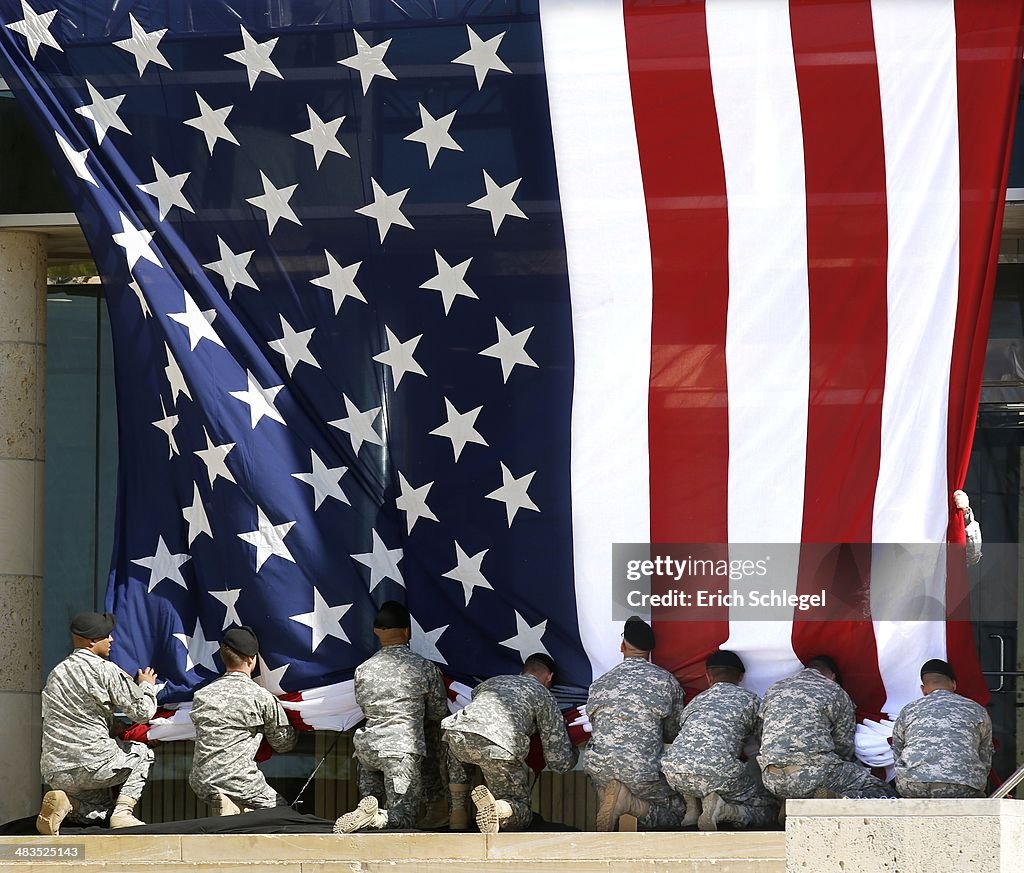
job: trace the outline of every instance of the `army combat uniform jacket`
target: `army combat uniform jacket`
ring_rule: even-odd
[[[287,752],[295,745],[295,733],[280,702],[269,692],[243,673],[231,670],[196,692],[190,714],[196,733],[195,747],[189,783],[199,798],[210,800],[216,794],[224,794],[240,805],[255,808],[266,808],[278,805],[277,793],[269,786],[255,761],[255,755],[264,737],[276,752]]]
[[[993,756],[992,727],[989,713],[976,702],[948,690],[936,690],[906,705],[895,722],[892,745],[895,761],[897,784],[902,793],[917,793],[912,790],[905,792],[906,783],[943,783],[968,787],[979,793],[985,788]]]

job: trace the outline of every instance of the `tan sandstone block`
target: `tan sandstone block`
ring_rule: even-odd
[[[37,693],[40,687],[40,666],[42,659],[42,581],[40,577],[14,575],[0,575],[0,691]]]
[[[37,345],[29,343],[0,342],[0,457],[34,460],[38,455],[37,446],[38,436],[42,429],[40,425],[41,413],[37,406],[39,398],[38,379],[45,378],[45,373],[37,373],[39,353]]]
[[[479,861],[485,858],[484,837],[478,834],[370,834],[358,833],[349,835],[317,834],[229,835],[190,835],[182,837],[182,858],[188,861],[218,861],[242,858],[261,858],[271,861],[362,861],[426,859],[446,858]]]
[[[648,859],[778,859],[784,857],[784,835],[780,832],[699,833],[695,832],[641,832],[635,833],[544,833],[500,834],[488,838],[488,858],[498,860],[526,858],[572,860],[579,859],[617,860]]]
[[[40,234],[8,232],[0,232],[0,295],[0,341],[29,342],[42,342],[45,337],[46,259],[46,238]]]

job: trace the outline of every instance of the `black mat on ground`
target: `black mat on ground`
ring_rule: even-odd
[[[241,834],[332,833],[334,821],[299,813],[289,807],[258,810],[234,816],[212,817],[145,825],[113,831],[104,826],[83,827],[65,826],[61,828],[61,836],[125,834],[139,835],[152,834]],[[36,836],[34,816],[8,822],[0,826],[0,836]],[[559,823],[548,822],[536,814],[529,831],[538,832],[570,832],[578,829]],[[389,833],[416,832],[412,831],[389,831]],[[444,828],[434,833],[448,833]]]

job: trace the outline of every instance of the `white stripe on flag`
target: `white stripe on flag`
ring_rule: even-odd
[[[799,543],[802,531],[809,388],[809,320],[805,183],[802,131],[788,0],[707,0],[706,12],[711,68],[725,170],[729,220],[729,295],[726,352],[729,405],[729,465],[728,510],[730,543]],[[742,653],[748,666],[747,685],[759,689],[799,667],[791,642],[791,622],[743,621],[743,611],[731,609],[729,637],[723,647]],[[797,577],[796,548],[792,562],[773,555],[770,575],[771,585],[795,593]],[[732,545],[729,558],[748,558],[744,549]],[[765,557],[761,548],[754,559]]]
[[[596,677],[618,661],[619,626],[611,622],[611,547],[614,542],[647,542],[650,537],[649,455],[647,442],[652,300],[652,274],[646,210],[629,83],[622,0],[543,0],[540,7],[547,81],[568,261],[574,337],[574,381],[571,467],[576,598],[581,637]]]
[[[883,123],[888,213],[888,335],[885,386],[882,411],[880,467],[874,503],[872,539],[877,543],[944,543],[948,512],[947,475],[947,424],[949,379],[959,283],[959,202],[960,192],[954,0],[872,0],[872,10]],[[875,625],[880,670],[887,694],[886,711],[895,714],[904,703],[919,696],[917,668],[926,658],[946,656],[944,623],[878,621]],[[891,607],[895,592],[907,593],[909,579],[872,572],[872,609]],[[944,602],[945,565],[940,559],[936,571],[913,592]]]

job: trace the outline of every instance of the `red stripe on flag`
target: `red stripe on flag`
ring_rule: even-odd
[[[870,0],[846,0],[824,4],[818,0],[792,0],[790,13],[804,139],[810,327],[810,380],[802,542],[814,544],[871,542],[873,504],[879,466],[887,336],[887,221],[885,164],[879,87]],[[838,661],[846,687],[863,715],[878,718],[887,697],[878,668],[873,624],[869,621],[807,621],[797,612],[792,635],[793,649],[801,661],[825,652]],[[802,549],[798,589],[809,594],[825,589],[836,598],[866,598],[870,569],[870,547],[855,547],[828,554],[819,549]]]
[[[951,491],[963,484],[974,434],[997,265],[1012,136],[1020,86],[1024,5],[1006,0],[958,0],[955,6],[957,37],[957,79],[960,144],[960,271],[956,322],[950,377],[947,454],[947,473]],[[958,675],[958,691],[983,703],[990,699],[979,664],[972,625],[966,620],[952,620],[947,623],[947,656]],[[956,619],[969,619],[967,581],[960,549],[952,549],[947,582],[947,605]],[[950,498],[951,518],[948,535],[949,542],[964,543],[963,523]]]
[[[649,439],[651,482],[651,537],[653,542],[727,543],[728,419],[725,354],[728,289],[728,223],[725,178],[713,92],[703,3],[682,2],[651,5],[640,0],[625,0],[625,29],[636,128],[648,215],[653,271],[652,364],[649,405]],[[691,693],[704,687],[704,658],[728,637],[728,607],[701,610],[702,621],[659,621],[655,610],[654,622],[658,636],[656,660],[676,674]]]

